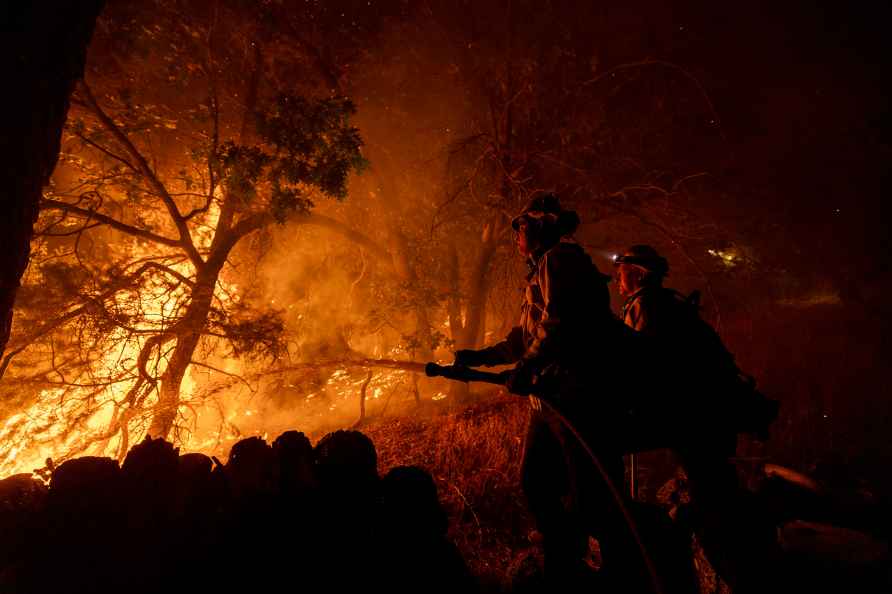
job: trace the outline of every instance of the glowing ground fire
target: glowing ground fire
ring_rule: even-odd
[[[170,320],[175,319],[189,290],[181,285],[172,291],[162,278],[148,275],[135,292],[120,291],[108,299],[114,310],[125,314],[138,309],[140,326],[116,329],[104,337],[100,350],[102,356],[76,377],[65,377],[63,385],[41,390],[29,406],[5,419],[0,426],[0,477],[43,469],[50,458],[55,465],[79,455],[110,456],[121,460],[129,448],[147,435],[159,397],[158,385],[142,391],[135,390],[139,377],[138,357],[150,336]],[[306,405],[299,411],[284,412],[268,407],[259,393],[267,376],[253,374],[250,364],[227,356],[221,338],[203,337],[201,361],[193,361],[183,378],[174,429],[169,437],[183,451],[223,456],[234,442],[251,435],[262,436],[299,426],[305,427],[319,423],[323,416],[347,423],[356,421],[364,373],[358,376],[347,369],[330,369],[324,384],[311,391],[292,390],[291,398]],[[394,394],[406,383],[407,372],[393,369],[376,370],[366,388],[366,399],[385,408]],[[221,209],[214,203],[199,225],[195,226],[194,240],[200,252],[207,250],[213,239],[213,230]],[[224,304],[238,303],[241,298],[238,285],[220,279],[213,298]],[[127,245],[135,260],[157,258],[144,243],[133,240]],[[172,351],[161,349],[151,367],[154,377],[162,377]],[[173,271],[187,279],[195,275],[190,263],[185,260],[168,264]]]

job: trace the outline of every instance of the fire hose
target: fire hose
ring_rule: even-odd
[[[635,541],[651,582],[651,586],[655,594],[664,594],[653,562],[644,545],[636,524],[633,519],[619,492],[598,458],[585,440],[569,420],[563,415],[551,404],[545,400],[540,398],[542,405],[548,409],[571,434],[579,443],[588,456],[607,486],[625,521],[627,526]],[[474,381],[504,386],[510,372],[486,372],[466,367],[453,365],[443,366],[430,362],[424,366],[425,375],[429,377],[442,377],[452,380],[466,382]]]

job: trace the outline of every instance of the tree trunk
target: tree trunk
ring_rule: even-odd
[[[167,438],[174,425],[180,401],[180,391],[182,382],[206,325],[211,306],[214,290],[221,267],[207,269],[199,273],[192,295],[192,299],[183,320],[181,330],[177,333],[176,344],[161,378],[159,397],[148,433],[153,438]]]
[[[394,267],[398,277],[410,286],[417,285],[418,280],[417,274],[410,260],[408,247],[406,238],[401,231],[395,228],[391,228],[389,238]],[[415,352],[420,358],[429,360],[432,356],[431,341],[431,329],[428,311],[425,303],[417,302],[413,308],[415,315],[415,335],[420,343],[420,348]]]
[[[448,305],[450,330],[456,349],[475,349],[481,344],[485,328],[486,304],[489,288],[489,269],[497,247],[496,221],[485,226],[482,234],[480,246],[472,273],[469,294],[464,307],[464,320],[461,319],[461,305],[459,285],[459,266],[457,253],[453,246],[450,252],[450,288],[451,294]],[[454,402],[465,403],[473,400],[467,383],[454,382],[450,387],[450,395]]]
[[[182,382],[200,338],[201,334],[196,331],[177,337],[177,342],[167,367],[161,378],[161,384],[158,403],[153,416],[149,431],[149,435],[154,438],[167,438],[174,424],[179,405],[179,398]]]
[[[402,215],[398,198],[401,194],[396,187],[393,163],[387,151],[379,151],[373,146],[367,145],[364,151],[373,165],[370,169],[370,174],[376,181],[381,198],[380,206],[384,209],[385,217],[388,222],[387,239],[394,270],[398,278],[412,287],[418,284],[418,276],[412,262],[407,240],[399,221]],[[432,335],[428,307],[419,300],[413,307],[415,315],[415,335],[423,347],[415,352],[421,359],[429,359],[433,354],[430,345]]]
[[[9,2],[0,7],[0,21],[4,28],[0,40],[0,58],[7,90],[0,99],[3,127],[0,139],[0,186],[4,191],[0,221],[0,356],[4,350],[10,334],[15,295],[29,258],[32,227],[37,218],[39,198],[57,162],[62,131],[69,105],[69,96],[74,84],[83,74],[87,48],[98,16],[104,4],[104,0],[86,0],[60,3],[47,0],[34,0],[30,2]]]
[[[455,350],[464,348],[464,332],[465,326],[461,313],[461,299],[459,261],[456,247],[453,243],[449,249],[449,296],[447,304],[448,320],[451,337],[453,341]],[[454,381],[449,383],[449,396],[451,402],[461,403],[470,402],[470,391],[468,383]]]
[[[469,294],[466,306],[466,322],[462,338],[462,348],[477,348],[484,333],[485,321],[485,309],[489,288],[489,269],[497,247],[497,235],[495,231],[495,223],[489,223],[483,230],[480,247],[472,274]]]

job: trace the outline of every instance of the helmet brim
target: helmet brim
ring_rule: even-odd
[[[622,255],[616,257],[613,261],[614,266],[624,265],[632,265],[650,272],[666,276],[668,273],[668,264],[663,257],[654,258],[631,255]]]
[[[522,220],[528,220],[529,218],[525,212],[514,217],[511,221],[511,226],[514,231],[519,231],[519,225]]]

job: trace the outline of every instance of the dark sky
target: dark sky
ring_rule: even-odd
[[[839,267],[842,278],[878,270],[889,273],[888,204],[890,152],[889,66],[890,40],[883,28],[888,11],[878,3],[749,2],[743,3],[701,2],[685,2],[675,17],[688,34],[672,50],[677,61],[701,67],[735,153],[732,173],[756,190],[753,200],[766,200],[802,250],[826,267]]]

